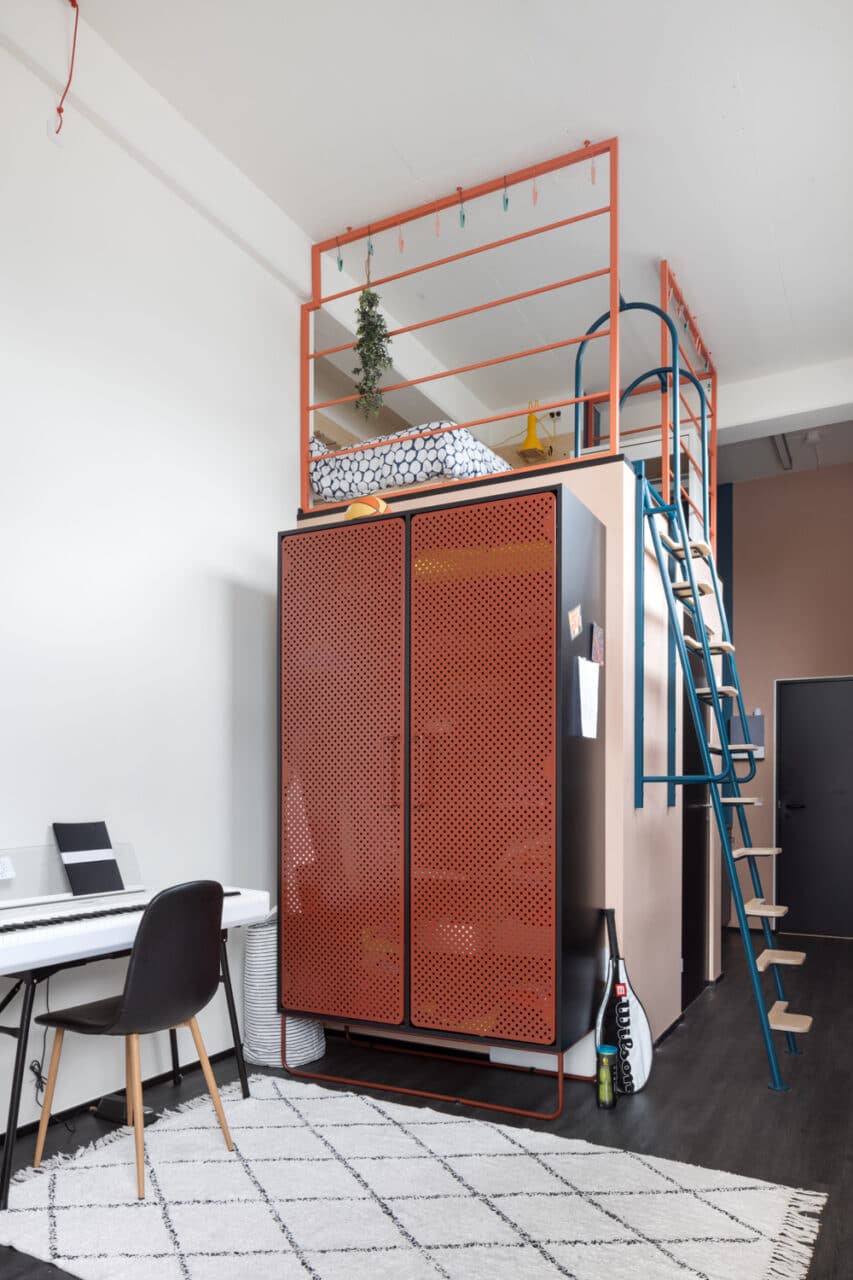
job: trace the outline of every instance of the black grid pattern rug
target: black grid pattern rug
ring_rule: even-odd
[[[373,1280],[602,1280],[777,1280],[807,1276],[824,1196],[551,1135],[328,1090],[295,1080],[255,1075],[250,1099],[242,1100],[235,1085],[222,1092],[236,1150],[227,1153],[209,1099],[200,1098],[146,1130],[146,1201],[136,1201],[133,1138],[125,1128],[70,1157],[58,1158],[14,1181],[8,1213],[0,1214],[0,1240],[88,1280],[352,1280],[361,1276]]]

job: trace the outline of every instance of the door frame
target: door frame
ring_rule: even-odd
[[[710,834],[710,800],[708,784],[689,784],[682,788],[681,870],[682,874],[681,921],[681,951],[680,1001],[683,1013],[713,979],[710,975],[709,962],[709,943],[714,924],[714,910],[711,893],[712,875],[712,851]],[[701,964],[702,986],[685,1004],[685,948],[684,940],[686,919],[685,906],[685,887],[689,857],[685,835],[689,794],[701,791],[702,799],[698,806],[703,811],[703,844],[701,874],[695,883],[701,885],[702,960]],[[685,756],[689,734],[692,730],[698,748],[701,738],[693,723],[687,699],[686,684],[683,684],[681,702],[682,727],[680,736],[682,773],[701,772],[701,758],[696,769],[688,766]],[[688,655],[694,680],[700,669],[701,656],[692,653]],[[709,725],[709,710],[702,704],[701,709],[707,738]],[[690,621],[685,617],[685,634],[695,636],[695,629]]]
[[[775,678],[773,684],[773,766],[772,788],[773,838],[774,846],[779,847],[779,816],[777,804],[779,763],[779,707],[780,685],[810,683],[825,683],[837,681],[853,681],[853,673],[829,676],[796,676]],[[777,858],[772,861],[772,880],[773,902],[778,900],[778,878]],[[778,928],[779,932],[784,932],[784,926],[778,921],[772,921],[770,926]],[[807,936],[828,936],[826,935],[803,935]]]

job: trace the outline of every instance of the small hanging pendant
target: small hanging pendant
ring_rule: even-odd
[[[591,185],[596,185],[596,161],[595,156],[592,155],[590,165],[590,177]],[[586,148],[590,147],[591,143],[589,139],[584,139],[584,147]]]

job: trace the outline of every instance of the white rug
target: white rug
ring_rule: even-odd
[[[351,1280],[362,1277],[372,1280],[550,1280],[559,1276],[582,1280],[774,1280],[806,1276],[825,1196],[559,1137],[323,1089],[312,1084],[258,1075],[251,1078],[252,1098],[243,1101],[234,1085],[222,1092],[236,1149],[227,1153],[209,1099],[201,1098],[146,1130],[146,1201],[136,1200],[133,1143],[127,1129],[15,1179],[7,1213],[0,1213],[0,1240],[88,1280]]]

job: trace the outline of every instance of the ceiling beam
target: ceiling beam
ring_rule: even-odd
[[[853,416],[853,357],[840,360],[781,371],[760,377],[735,383],[721,383],[719,390],[718,440],[721,445],[850,420]]]

